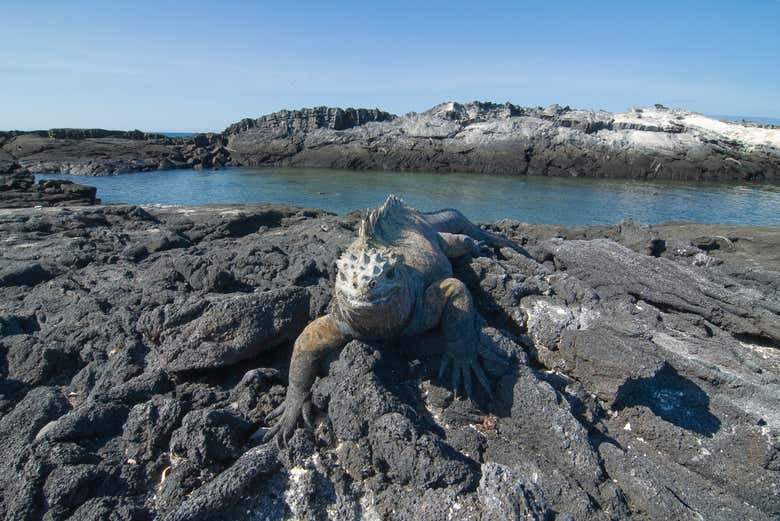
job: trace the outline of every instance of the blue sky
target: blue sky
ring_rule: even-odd
[[[170,131],[222,130],[228,123],[281,109],[320,105],[378,107],[396,113],[424,110],[439,102],[480,100],[544,106],[550,103],[616,111],[657,102],[710,114],[729,114],[780,118],[780,0],[751,1],[599,2],[566,1],[512,2],[321,2],[185,2],[136,2],[30,1],[2,5],[2,44],[0,48],[0,128],[94,127]]]

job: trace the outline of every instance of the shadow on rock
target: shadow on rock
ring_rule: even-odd
[[[614,410],[620,410],[634,406],[645,406],[660,418],[677,426],[710,438],[720,429],[721,421],[709,411],[709,398],[705,391],[693,382],[679,374],[671,365],[666,363],[651,377],[627,380],[619,389]]]

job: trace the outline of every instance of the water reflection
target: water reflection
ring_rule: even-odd
[[[780,225],[780,188],[772,186],[700,183],[658,182],[641,182],[629,180],[610,180],[457,174],[370,172],[316,169],[267,168],[263,169],[236,168],[214,172],[183,170],[138,173],[109,177],[92,178],[64,175],[39,175],[38,178],[64,178],[98,187],[98,195],[105,203],[164,204],[197,205],[215,203],[275,202],[322,208],[339,213],[377,205],[389,193],[395,193],[420,209],[431,210],[450,206],[458,208],[472,219],[483,221],[511,218],[528,222],[570,225],[613,224],[627,217],[643,223],[678,220],[732,224]]]

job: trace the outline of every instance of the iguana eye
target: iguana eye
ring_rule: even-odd
[[[370,281],[368,285],[370,287],[368,288],[373,288],[377,285],[377,281],[374,279]]]

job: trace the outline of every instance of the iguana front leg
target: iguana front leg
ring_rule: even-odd
[[[432,284],[426,289],[425,298],[426,318],[430,325],[438,314],[438,321],[445,337],[447,348],[439,373],[439,379],[443,378],[447,369],[451,367],[452,390],[457,394],[461,384],[470,398],[473,394],[472,372],[487,393],[491,395],[490,383],[479,362],[479,357],[494,359],[488,351],[479,349],[480,342],[476,324],[476,311],[470,294],[464,283],[455,278],[448,278]]]
[[[312,426],[312,406],[310,398],[310,392],[323,358],[330,352],[342,348],[351,338],[339,325],[338,321],[329,314],[315,320],[306,326],[295,342],[289,370],[289,382],[284,402],[267,416],[266,423],[276,418],[280,417],[264,437],[265,443],[275,437],[279,444],[287,443],[302,417],[308,426]]]

